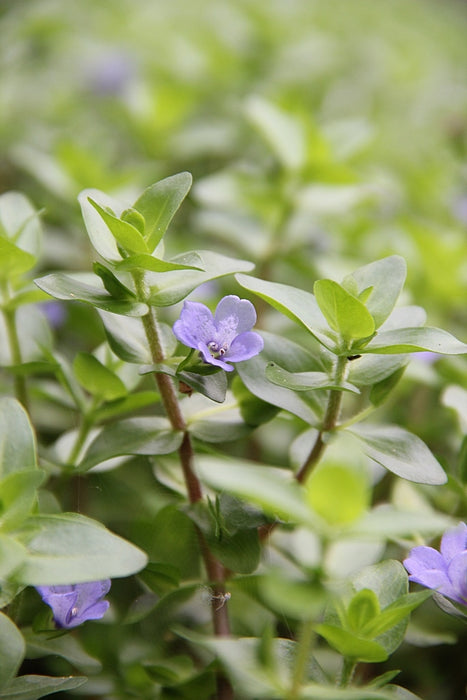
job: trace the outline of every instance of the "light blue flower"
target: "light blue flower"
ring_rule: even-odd
[[[107,579],[100,581],[67,585],[43,586],[35,586],[45,603],[51,607],[56,626],[60,628],[73,628],[88,620],[102,619],[109,606],[109,602],[103,599],[110,589],[111,581]]]
[[[220,301],[213,316],[208,307],[201,303],[185,301],[180,317],[173,326],[173,331],[177,339],[187,346],[199,351],[205,362],[222,368],[227,371],[233,371],[233,367],[229,364],[249,359],[259,353],[263,348],[263,340],[259,334],[251,330],[256,321],[256,312],[252,303],[233,295],[227,295]]]
[[[403,563],[410,575],[408,579],[426,587],[434,589],[439,593],[456,602],[467,606],[467,525],[462,522],[455,528],[446,532],[441,538],[440,551],[428,546],[418,546],[412,549],[408,558]]]

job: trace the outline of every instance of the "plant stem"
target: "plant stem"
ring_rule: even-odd
[[[292,686],[289,694],[288,695],[288,700],[294,700],[299,697],[300,689],[305,679],[307,666],[309,659],[311,646],[313,638],[313,625],[312,621],[308,620],[303,622],[298,643],[297,654],[296,654],[292,680]]]
[[[12,364],[16,366],[20,365],[22,361],[21,349],[17,330],[15,310],[7,309],[3,309],[11,356]],[[24,376],[16,375],[14,377],[14,389],[16,398],[23,406],[28,411],[28,398],[25,379]]]
[[[183,438],[179,450],[179,456],[190,503],[194,504],[202,499],[203,494],[200,482],[194,470],[194,452],[190,434],[181,410],[174,384],[171,377],[157,371],[154,375],[166,414],[174,430],[183,432]],[[230,627],[227,604],[219,605],[218,601],[225,593],[224,583],[226,575],[225,568],[212,554],[201,531],[197,529],[198,538],[207,576],[212,585],[213,594],[211,604],[211,611],[215,636],[230,636]],[[154,363],[160,363],[165,359],[159,333],[156,315],[154,309],[150,307],[148,313],[142,317],[142,321]],[[226,678],[219,674],[217,678],[217,700],[231,700],[233,696],[233,690]],[[135,274],[134,278],[137,294],[143,301],[146,297],[142,276]]]
[[[352,679],[356,666],[356,662],[352,659],[344,656],[343,664],[339,681],[339,687],[347,687],[350,683]]]
[[[327,406],[322,425],[311,450],[306,460],[295,477],[301,484],[305,481],[312,469],[319,460],[326,446],[325,435],[336,427],[341,408],[343,394],[343,390],[333,389],[330,392]],[[337,357],[334,373],[334,382],[339,385],[344,381],[348,365],[348,361],[347,356],[343,355]]]

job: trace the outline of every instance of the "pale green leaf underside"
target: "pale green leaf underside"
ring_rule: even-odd
[[[362,441],[364,450],[367,455],[392,472],[408,480],[428,484],[442,484],[446,482],[447,478],[444,470],[423,441],[415,435],[398,426],[390,425],[366,425],[352,426],[348,431]]]

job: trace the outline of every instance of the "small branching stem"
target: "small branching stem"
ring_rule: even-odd
[[[326,448],[326,434],[331,431],[336,427],[339,417],[341,408],[343,392],[336,389],[330,391],[328,402],[322,424],[319,430],[310,452],[304,463],[296,475],[296,480],[300,483],[304,483],[311,471],[318,462]],[[339,385],[344,381],[348,367],[348,358],[345,356],[338,356],[336,362],[334,374],[334,382]],[[275,522],[259,527],[259,535],[261,540],[266,540],[275,528]]]
[[[336,427],[339,418],[342,402],[343,390],[333,389],[330,392],[327,406],[322,425],[310,452],[304,463],[296,475],[297,481],[303,483],[319,460],[326,447],[325,436]],[[334,373],[334,383],[341,386],[345,378],[348,367],[348,358],[344,355],[337,357]]]

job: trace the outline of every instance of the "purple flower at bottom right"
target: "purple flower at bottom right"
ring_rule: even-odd
[[[428,546],[418,546],[412,549],[409,555],[403,563],[410,575],[409,580],[435,590],[439,593],[456,602],[467,606],[467,525],[461,522],[458,526],[445,532],[441,539],[440,551]]]

